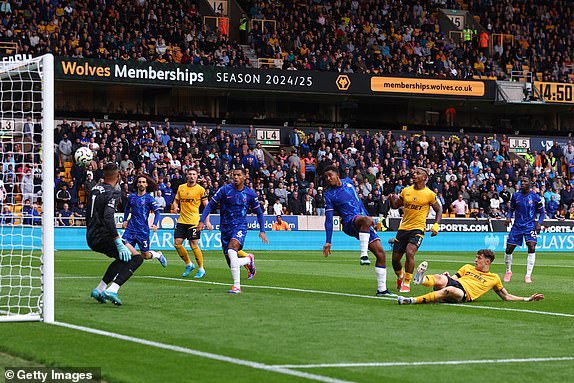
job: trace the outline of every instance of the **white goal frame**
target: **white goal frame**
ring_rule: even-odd
[[[54,175],[55,171],[54,157],[55,153],[54,144],[54,95],[55,91],[54,82],[54,57],[51,53],[40,57],[19,61],[10,61],[0,66],[0,81],[4,80],[4,73],[26,71],[30,66],[41,65],[40,75],[42,87],[42,197],[42,212],[41,216],[42,226],[41,284],[42,288],[40,299],[40,312],[28,314],[12,314],[0,313],[0,322],[35,321],[42,321],[48,323],[54,323],[55,319],[54,258],[54,210],[55,206],[54,195]]]

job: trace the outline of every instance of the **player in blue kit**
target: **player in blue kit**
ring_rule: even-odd
[[[389,292],[386,285],[386,256],[379,237],[376,233],[373,227],[374,223],[372,219],[368,214],[357,194],[352,180],[348,178],[340,179],[338,167],[332,166],[326,166],[324,174],[328,188],[324,195],[326,202],[326,217],[325,222],[326,242],[323,248],[323,253],[326,258],[331,252],[331,244],[333,228],[333,218],[335,210],[340,214],[343,225],[343,231],[348,235],[359,239],[360,243],[360,265],[370,265],[368,254],[369,249],[377,259],[375,269],[378,286],[376,296],[396,296]]]
[[[232,172],[233,183],[222,186],[211,199],[205,208],[200,218],[196,231],[200,232],[204,228],[206,220],[215,204],[220,204],[220,225],[222,248],[223,252],[230,267],[234,286],[228,292],[234,294],[241,293],[240,278],[240,267],[248,264],[249,270],[248,279],[252,278],[256,272],[253,256],[240,258],[236,255],[243,247],[247,231],[247,213],[251,210],[256,212],[260,230],[259,236],[264,243],[269,243],[264,228],[264,216],[256,193],[245,185],[246,173],[244,168],[235,168]]]
[[[144,259],[150,259],[154,258],[158,260],[164,268],[167,266],[167,260],[160,251],[154,251],[150,250],[149,243],[150,227],[148,222],[148,218],[151,211],[154,211],[154,221],[150,228],[155,232],[158,230],[158,224],[160,220],[160,213],[159,208],[153,196],[149,193],[155,191],[157,187],[156,183],[146,175],[141,174],[136,177],[136,183],[137,193],[129,194],[124,211],[124,221],[122,225],[125,230],[122,236],[123,240],[133,246],[138,245]],[[127,220],[131,212],[131,218]]]
[[[526,284],[532,282],[531,276],[535,262],[535,249],[537,241],[537,235],[545,218],[545,213],[543,203],[540,196],[531,190],[531,182],[529,178],[525,177],[520,177],[520,191],[515,193],[510,200],[510,207],[507,215],[506,222],[507,227],[511,224],[511,219],[514,215],[515,219],[508,237],[505,257],[506,273],[504,277],[504,282],[509,282],[512,276],[512,254],[516,246],[521,246],[524,240],[528,248],[527,269],[524,280]],[[535,219],[538,215],[538,220]]]

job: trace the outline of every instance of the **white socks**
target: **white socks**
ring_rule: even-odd
[[[368,257],[368,249],[370,234],[370,232],[359,232],[360,250],[360,257]]]
[[[114,282],[112,282],[110,286],[107,289],[107,291],[115,293],[117,293],[120,287],[121,286]]]
[[[512,254],[505,254],[504,259],[506,267],[506,273],[511,272],[512,262]]]
[[[151,250],[148,252],[152,255],[152,259],[159,259],[161,255],[160,253],[156,251]]]
[[[104,281],[100,281],[99,285],[97,287],[98,292],[102,292],[106,289],[107,285]]]
[[[228,249],[227,253],[230,261],[230,266],[233,282],[233,286],[240,288],[240,279],[239,260],[237,255],[237,251],[233,249]]]
[[[534,267],[536,255],[535,253],[528,253],[527,260],[527,267],[526,276],[531,276]]]
[[[378,291],[384,292],[383,291],[387,290],[386,282],[387,272],[386,267],[376,266],[375,268],[376,278],[377,276]]]

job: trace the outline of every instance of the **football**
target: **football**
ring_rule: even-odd
[[[90,164],[93,158],[93,151],[86,147],[81,147],[76,150],[76,151],[74,155],[74,158],[77,165],[84,167]]]

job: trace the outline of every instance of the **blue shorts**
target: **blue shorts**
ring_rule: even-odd
[[[343,232],[349,236],[359,239],[359,231],[354,222],[355,220],[358,216],[354,216],[352,220],[347,222],[348,223],[343,223]],[[369,244],[375,241],[380,239],[378,235],[372,226],[371,226],[369,230],[370,237],[369,238]]]
[[[131,231],[126,230],[122,235],[122,239],[126,242],[135,247],[136,243],[141,252],[147,252],[150,250],[149,241],[149,233],[138,233]]]
[[[221,232],[221,240],[223,253],[226,254],[228,250],[230,241],[235,238],[240,244],[240,251],[243,247],[247,232],[246,228],[237,228],[235,229]]]
[[[510,244],[518,246],[522,246],[524,238],[524,242],[532,242],[537,243],[537,235],[536,230],[518,230],[513,227],[510,232],[507,240],[507,244]]]

